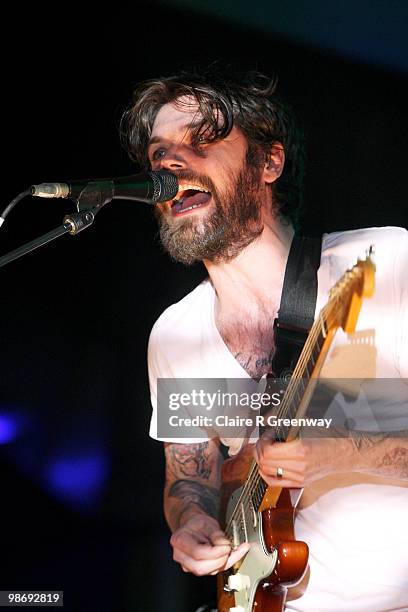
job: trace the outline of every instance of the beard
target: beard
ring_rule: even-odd
[[[194,214],[185,219],[179,218],[170,218],[156,207],[154,212],[158,218],[160,239],[163,246],[171,258],[186,265],[191,265],[199,261],[208,260],[214,263],[228,262],[236,257],[242,250],[256,239],[263,232],[263,223],[261,217],[261,206],[262,202],[259,190],[261,171],[261,167],[252,165],[246,160],[232,188],[220,194],[209,177],[186,171],[177,172],[177,178],[192,182],[196,181],[211,192],[212,198],[208,215],[202,217]]]

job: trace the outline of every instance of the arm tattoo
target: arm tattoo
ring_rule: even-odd
[[[196,482],[188,480],[176,480],[171,486],[168,493],[169,497],[177,498],[185,504],[184,511],[191,505],[198,506],[207,514],[217,519],[218,512],[219,496],[219,492],[214,488],[200,484]]]
[[[360,432],[351,438],[355,448],[358,452],[363,460],[364,467],[363,471],[377,475],[401,479],[408,479],[408,449],[407,440],[408,438],[407,431],[401,431],[389,433],[374,433]]]
[[[211,474],[211,466],[209,460],[209,455],[208,442],[192,444],[187,445],[173,444],[169,447],[170,453],[170,468],[175,478],[182,476],[189,477],[198,477],[202,479],[208,480]]]
[[[408,478],[408,448],[400,447],[395,447],[384,455],[378,465],[379,468],[388,467],[393,471],[398,470],[398,476],[401,478]]]

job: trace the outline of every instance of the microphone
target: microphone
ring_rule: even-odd
[[[78,200],[82,194],[91,194],[99,202],[98,206],[102,206],[113,199],[133,200],[153,204],[173,199],[177,193],[179,188],[177,176],[167,171],[149,171],[144,173],[109,179],[87,179],[65,183],[43,183],[31,186],[31,194],[36,197],[49,198],[69,198]]]

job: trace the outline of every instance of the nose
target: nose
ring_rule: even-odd
[[[167,149],[159,161],[159,168],[167,170],[178,170],[187,168],[188,162],[185,147],[184,149],[179,145],[174,145],[167,148]]]

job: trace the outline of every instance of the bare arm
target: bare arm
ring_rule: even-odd
[[[218,514],[220,479],[220,470],[222,458],[219,448],[219,441],[212,440],[200,443],[190,444],[165,443],[166,469],[166,481],[164,495],[164,507],[166,519],[172,531],[176,530],[187,517],[195,513],[204,513],[217,520]]]
[[[361,434],[351,438],[353,454],[355,458],[355,467],[354,471],[358,471],[375,475],[408,481],[408,433],[404,431],[404,435],[396,437],[391,437],[390,434]]]
[[[258,442],[255,449],[255,456],[260,468],[260,473],[268,484],[289,487],[303,487],[313,481],[331,473],[358,472],[386,478],[408,482],[408,432],[404,432],[392,438],[390,434],[356,433],[349,437],[327,438],[305,438],[286,443],[275,443],[266,437]],[[279,466],[283,471],[283,478],[277,478],[277,470]]]
[[[164,506],[166,519],[173,533],[171,540],[174,560],[180,563],[183,570],[197,575],[214,574],[231,566],[248,551],[249,545],[243,544],[235,550],[231,549],[231,544],[221,529],[217,519],[218,514],[220,479],[220,470],[222,459],[217,440],[195,444],[181,444],[169,443],[165,444],[166,468],[166,480],[164,496]]]

